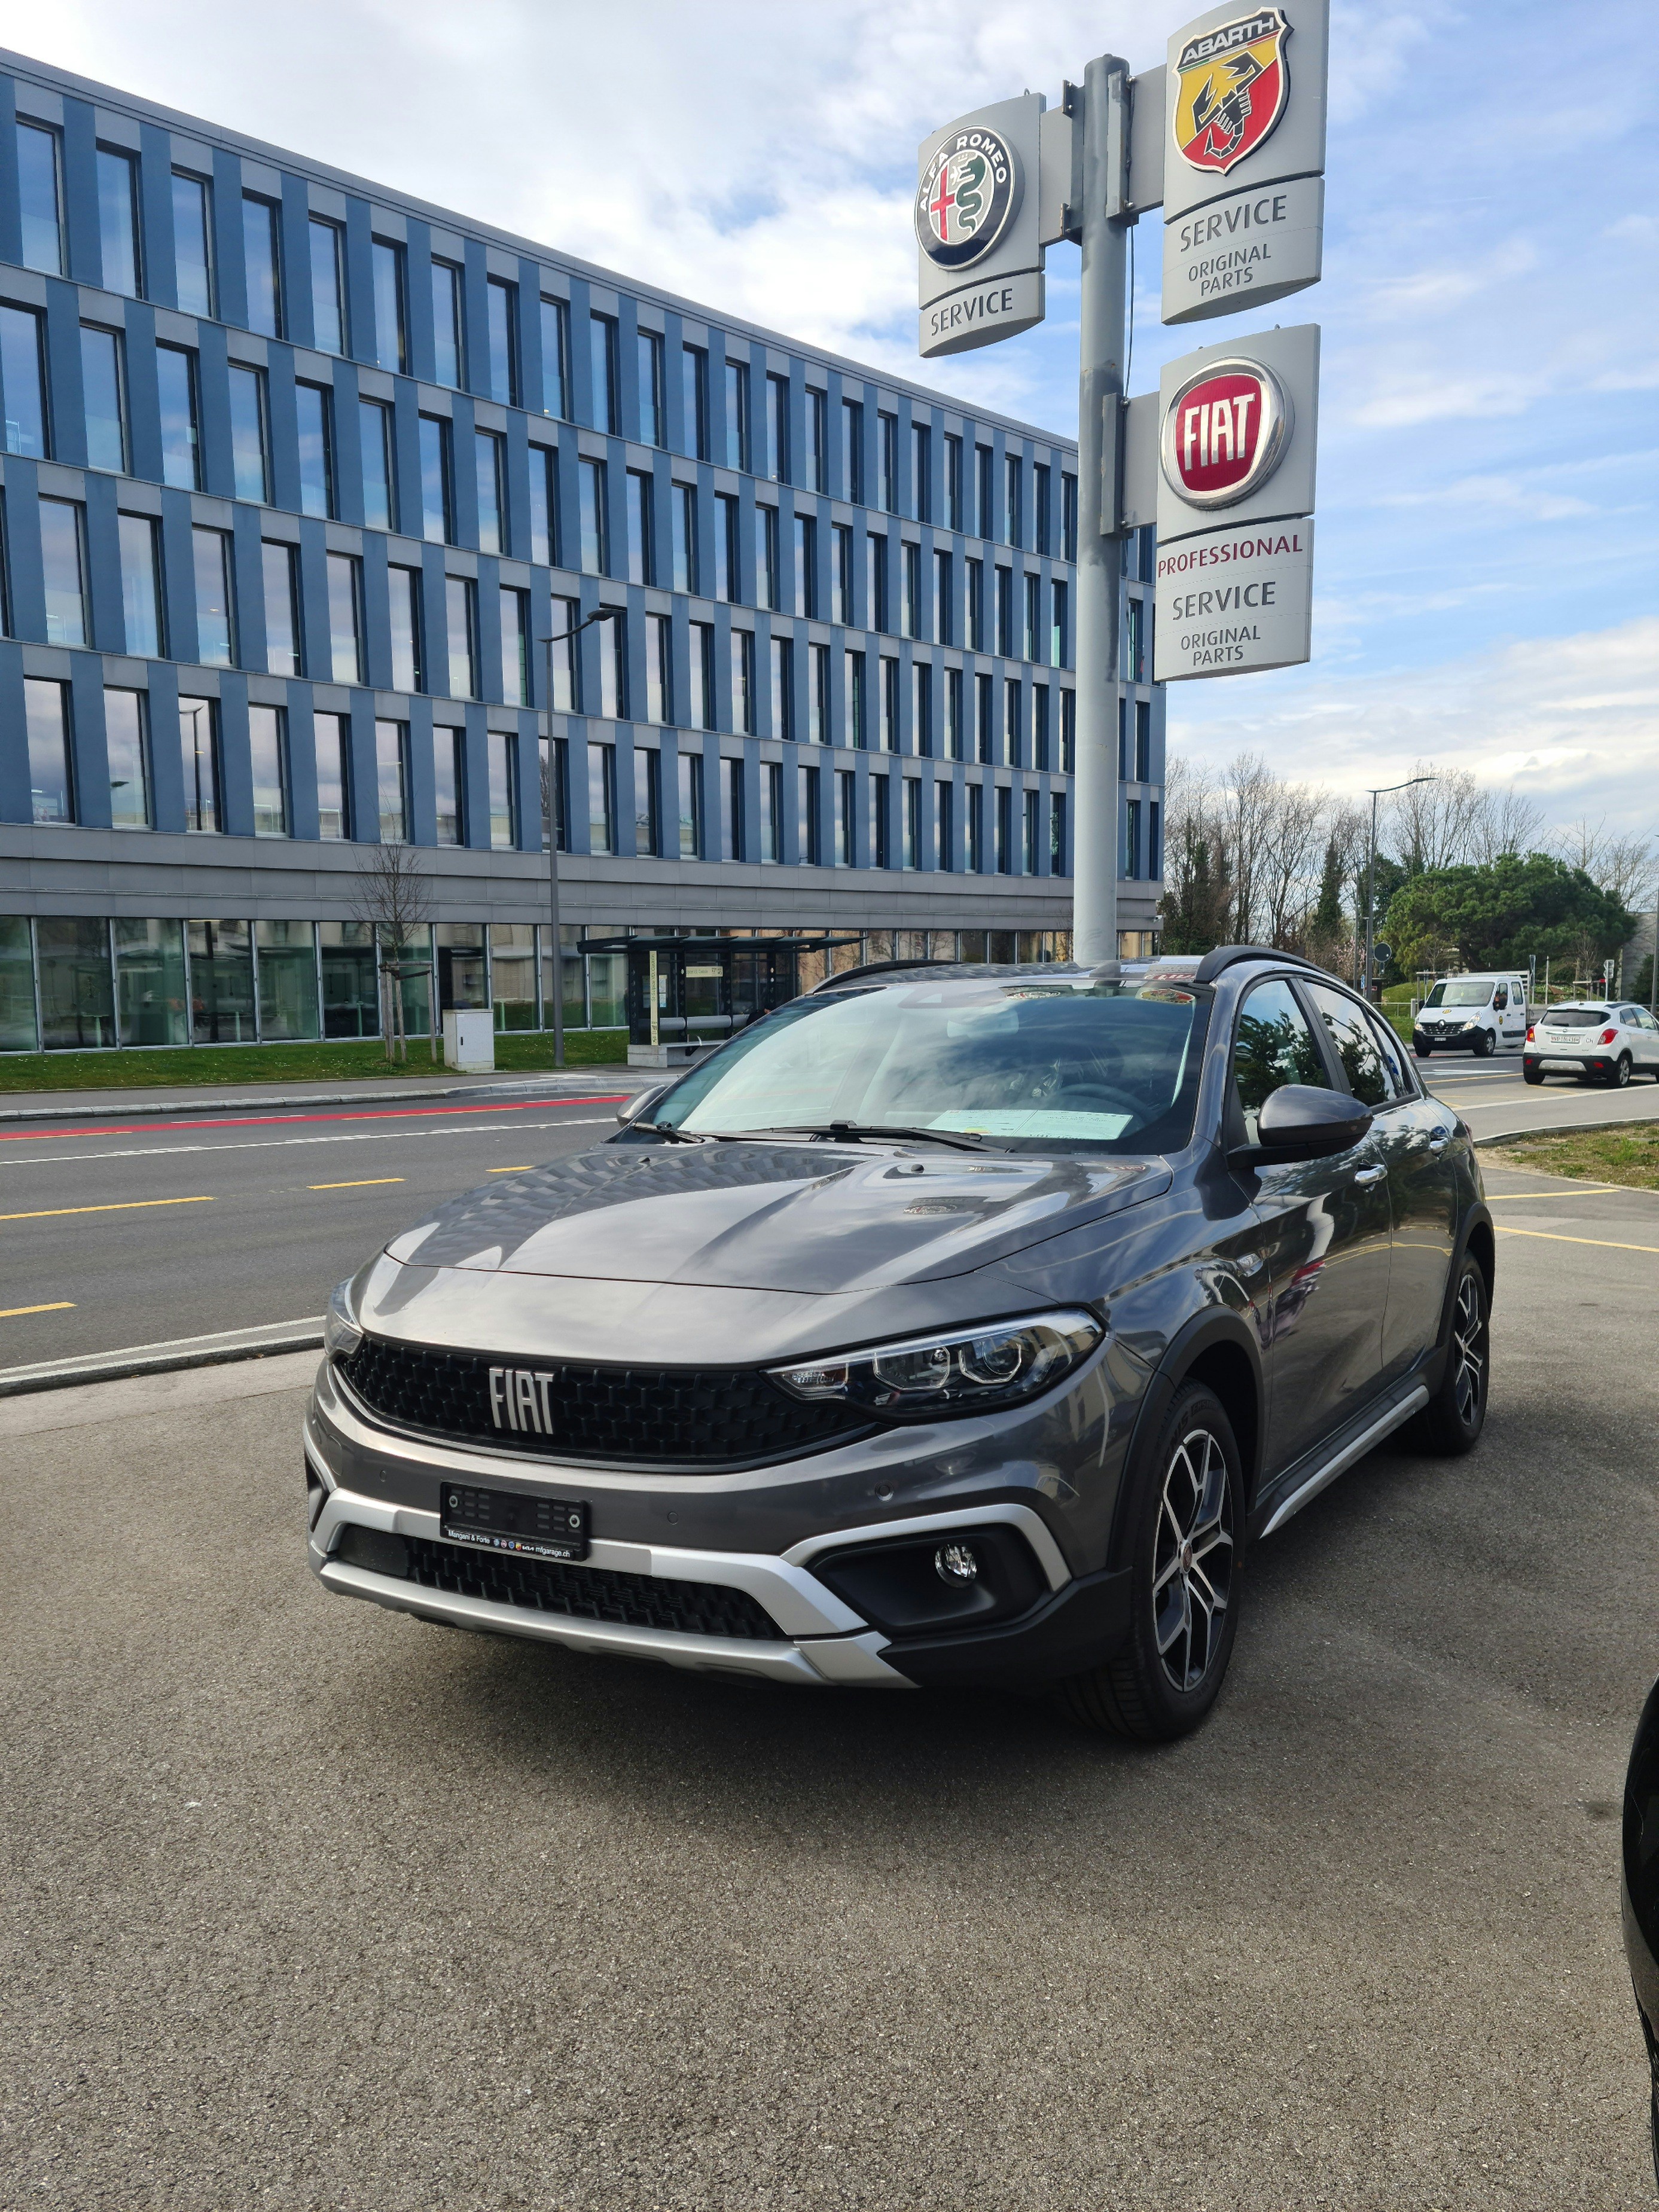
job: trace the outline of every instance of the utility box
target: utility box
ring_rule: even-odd
[[[450,1008],[443,1013],[443,1040],[446,1065],[459,1072],[494,1072],[495,1066],[493,1012],[490,1008],[475,1009]]]

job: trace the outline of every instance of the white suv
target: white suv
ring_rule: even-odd
[[[1468,1050],[1478,1057],[1491,1055],[1502,1046],[1512,1048],[1522,1045],[1526,1030],[1528,978],[1516,974],[1475,973],[1437,981],[1413,1021],[1413,1048],[1419,1059],[1437,1049]]]
[[[1548,1073],[1569,1073],[1622,1088],[1637,1072],[1659,1079],[1659,1023],[1651,1012],[1632,1003],[1589,1000],[1541,1011],[1527,1031],[1523,1060],[1524,1080],[1530,1085],[1541,1084]]]

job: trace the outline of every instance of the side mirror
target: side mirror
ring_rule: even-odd
[[[1339,1155],[1362,1141],[1372,1127],[1372,1112],[1350,1094],[1309,1085],[1290,1085],[1273,1091],[1264,1102],[1258,1118],[1258,1142],[1233,1148],[1229,1154],[1230,1164],[1251,1167],[1307,1161]]]
[[[649,1111],[665,1094],[672,1085],[659,1085],[639,1094],[623,1103],[617,1110],[616,1119],[619,1125],[626,1127],[644,1117],[649,1119]]]

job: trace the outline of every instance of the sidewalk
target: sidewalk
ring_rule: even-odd
[[[43,1118],[127,1118],[238,1106],[276,1109],[348,1103],[388,1103],[410,1098],[457,1097],[473,1090],[510,1091],[632,1092],[648,1087],[657,1073],[614,1066],[469,1074],[436,1066],[427,1077],[375,1075],[330,1079],[322,1089],[314,1083],[214,1085],[123,1090],[47,1090],[0,1093],[0,1124]]]

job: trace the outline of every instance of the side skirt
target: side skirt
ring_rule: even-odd
[[[1340,1433],[1293,1465],[1273,1485],[1258,1510],[1267,1514],[1256,1532],[1265,1537],[1283,1526],[1291,1516],[1427,1403],[1431,1394],[1425,1383],[1414,1378],[1398,1387],[1381,1409],[1358,1416],[1362,1425]]]

